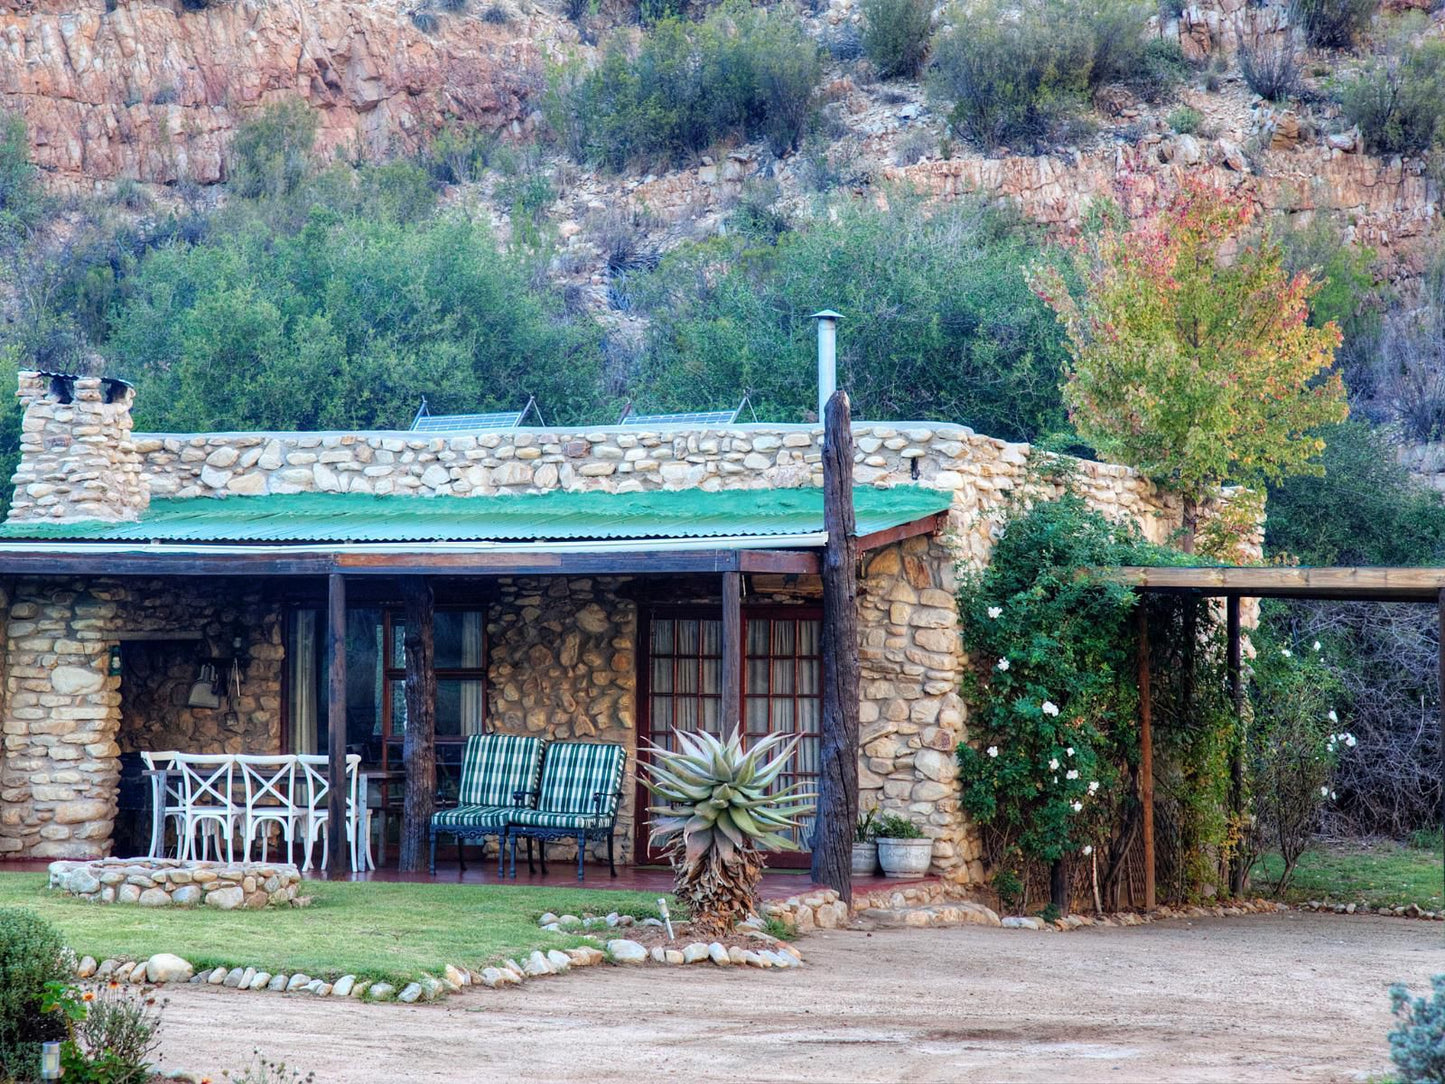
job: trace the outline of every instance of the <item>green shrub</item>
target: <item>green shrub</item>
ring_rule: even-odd
[[[1367,150],[1379,154],[1421,155],[1445,143],[1445,42],[1431,41],[1407,47],[1391,55],[1373,60],[1361,74],[1346,83],[1342,91],[1342,109],[1349,121],[1359,127]]]
[[[1202,115],[1196,110],[1187,106],[1181,106],[1170,112],[1167,119],[1168,125],[1178,134],[1194,134],[1199,131],[1202,121]]]
[[[234,193],[246,197],[287,195],[299,186],[313,168],[312,155],[317,127],[317,115],[304,101],[295,99],[265,107],[255,116],[238,126],[232,143],[229,173]]]
[[[1032,144],[1068,138],[1076,128],[1092,92],[1107,83],[1127,83],[1151,98],[1179,79],[1184,63],[1177,44],[1145,39],[1144,32],[1152,6],[1133,0],[1026,0],[1021,5],[1007,0],[985,0],[966,7],[956,5],[933,43],[933,94],[951,107],[950,120],[955,131],[988,147],[1019,141]]]
[[[25,234],[38,220],[43,210],[43,200],[37,177],[37,170],[29,160],[29,149],[26,125],[20,115],[0,111],[0,245],[5,244],[6,238]]]
[[[65,1019],[59,1014],[42,1012],[47,983],[63,982],[70,977],[64,959],[64,949],[57,931],[33,912],[17,908],[0,909],[0,1079],[35,1080],[38,1076],[40,1044],[45,1041],[62,1040],[66,1033]]]
[[[889,191],[887,209],[847,199],[791,229],[747,190],[728,236],[674,249],[651,274],[631,277],[631,303],[649,317],[647,347],[637,378],[649,406],[683,409],[735,402],[745,388],[766,418],[801,422],[816,409],[815,359],[816,329],[808,316],[823,300],[846,315],[846,333],[840,339],[840,383],[850,388],[857,417],[947,419],[1008,440],[1030,440],[1064,426],[1057,383],[1063,355],[1061,329],[1018,272],[1044,256],[1038,231],[1012,213],[970,200],[932,207],[904,192]]]
[[[1064,137],[1070,123],[1079,115],[1088,89],[1093,45],[1084,27],[1074,17],[1069,5],[1048,0],[1030,0],[1017,6],[1009,0],[982,0],[971,8],[954,7],[947,22],[932,43],[934,60],[931,90],[945,105],[951,105],[950,126],[960,135],[990,148],[1020,141],[1031,144]]]
[[[548,106],[553,125],[575,157],[619,169],[634,161],[678,162],[726,138],[766,138],[775,154],[793,150],[805,134],[822,68],[817,45],[804,34],[794,12],[786,9],[752,10],[738,3],[712,11],[700,24],[666,16],[644,36],[634,56],[621,39],[613,39],[596,69],[586,73],[575,68],[555,73]]]
[[[1309,45],[1318,48],[1351,48],[1358,35],[1367,29],[1380,4],[1380,0],[1292,0],[1290,7],[1291,21],[1302,29]]]
[[[931,25],[932,3],[928,0],[863,0],[861,7],[865,22],[861,40],[864,51],[881,78],[912,78],[919,72],[927,56]]]
[[[475,125],[453,125],[440,131],[421,155],[422,167],[438,182],[444,184],[463,184],[477,181],[488,167],[493,165],[499,149],[499,141],[495,135],[484,131]]]
[[[1388,1034],[1391,1056],[1406,1084],[1437,1084],[1445,1080],[1445,975],[1435,975],[1431,981],[1432,991],[1428,997],[1411,998],[1405,985],[1397,984],[1390,988],[1391,1007],[1399,1025]]]
[[[891,839],[922,839],[924,835],[920,828],[912,821],[897,814],[888,813],[877,818],[873,827],[873,837],[878,840]]]

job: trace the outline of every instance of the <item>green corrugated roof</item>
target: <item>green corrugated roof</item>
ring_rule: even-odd
[[[142,519],[133,522],[9,523],[0,526],[0,540],[109,542],[246,543],[529,542],[791,536],[823,531],[821,488],[707,491],[697,489],[627,493],[573,492],[475,497],[304,493],[285,495],[153,499]],[[908,523],[949,508],[950,494],[908,485],[885,489],[865,488],[855,490],[857,529],[860,536]]]

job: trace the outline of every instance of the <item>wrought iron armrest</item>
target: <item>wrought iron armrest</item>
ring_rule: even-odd
[[[516,790],[513,795],[513,804],[517,806],[529,806],[528,798],[539,794],[534,790]]]

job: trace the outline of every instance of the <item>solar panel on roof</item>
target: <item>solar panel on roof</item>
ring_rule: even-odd
[[[730,425],[736,423],[745,405],[751,409],[750,399],[745,395],[737,407],[731,410],[650,414],[637,414],[632,412],[631,403],[626,407],[618,424],[628,426],[654,425],[658,426],[675,425],[707,426],[712,425]]]
[[[470,414],[434,415],[430,413],[427,402],[424,398],[411,426],[411,431],[432,433],[445,432],[470,432],[514,429],[520,426],[523,418],[530,412],[536,412],[539,424],[542,420],[534,398],[529,397],[528,402],[520,411]]]

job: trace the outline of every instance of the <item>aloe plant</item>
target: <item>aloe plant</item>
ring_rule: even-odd
[[[798,784],[775,790],[779,778],[796,748],[798,738],[773,734],[745,750],[736,727],[725,740],[704,732],[674,731],[678,749],[669,750],[653,745],[651,760],[644,763],[644,784],[659,803],[652,807],[652,844],[666,852],[674,869],[677,897],[689,907],[698,935],[721,936],[755,910],[757,887],[763,871],[763,852],[799,849],[788,836],[813,809],[813,794],[804,792]]]

